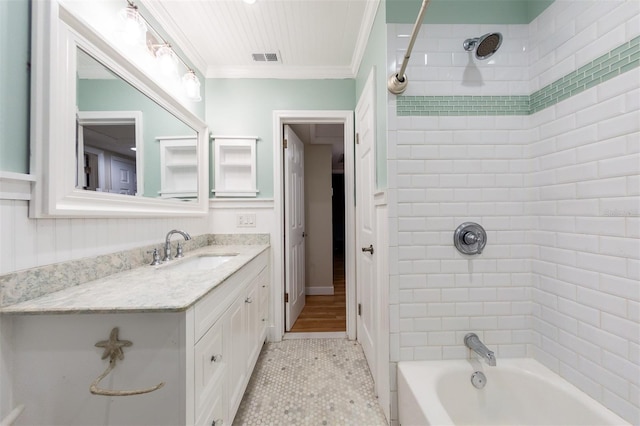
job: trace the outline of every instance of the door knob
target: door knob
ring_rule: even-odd
[[[362,252],[370,252],[368,253],[372,254],[374,253],[374,249],[372,245],[368,246],[370,247],[364,247],[362,248]]]

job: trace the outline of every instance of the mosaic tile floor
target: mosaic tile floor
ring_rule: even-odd
[[[344,339],[297,339],[265,344],[262,350],[233,424],[238,425],[340,425],[368,426],[387,425],[386,420],[374,394],[373,381],[361,347],[358,343]]]

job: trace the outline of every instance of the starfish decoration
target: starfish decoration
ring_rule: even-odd
[[[124,354],[122,350],[123,347],[128,347],[132,345],[132,341],[122,340],[118,340],[118,334],[119,330],[118,327],[114,327],[110,334],[109,340],[100,341],[94,345],[97,347],[101,347],[105,349],[101,359],[109,358],[112,363],[116,358],[120,360],[124,360]]]

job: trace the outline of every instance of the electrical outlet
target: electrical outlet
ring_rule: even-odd
[[[241,214],[237,214],[237,226],[240,227],[255,227],[256,225],[256,217],[255,213],[245,213]]]

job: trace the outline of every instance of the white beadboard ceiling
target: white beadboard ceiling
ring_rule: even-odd
[[[257,0],[255,4],[250,5],[241,0],[141,0],[143,4],[194,65],[209,78],[353,78],[357,72],[380,0]],[[276,53],[280,59],[276,62],[253,62],[253,53]]]

